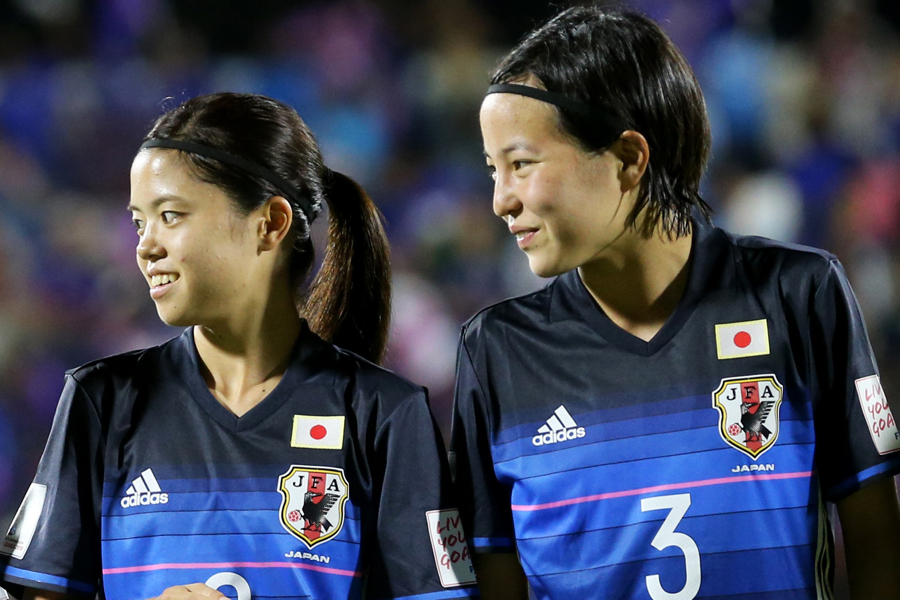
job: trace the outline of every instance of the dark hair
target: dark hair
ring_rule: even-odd
[[[244,214],[249,214],[275,195],[283,196],[291,203],[293,214],[291,273],[305,317],[319,336],[377,363],[383,359],[390,318],[391,284],[388,246],[380,212],[358,184],[346,176],[326,169],[314,135],[295,111],[279,101],[261,95],[218,93],[192,98],[160,117],[143,140],[169,139],[200,144],[220,150],[268,169],[293,186],[293,194],[284,193],[270,181],[212,158],[178,150],[196,177],[221,188]],[[321,212],[324,199],[329,207],[328,243],[322,265],[304,298],[299,292],[314,263],[314,253],[310,233],[310,221],[296,201],[299,194],[311,201],[311,219]]]
[[[546,89],[610,113],[623,122],[626,128],[640,132],[647,139],[651,152],[648,170],[642,181],[637,203],[627,222],[634,227],[639,212],[648,205],[647,227],[661,226],[670,235],[680,236],[689,233],[691,213],[695,207],[708,221],[711,210],[699,193],[700,182],[710,150],[711,138],[705,104],[699,85],[684,57],[653,19],[636,13],[596,6],[582,6],[565,10],[531,33],[502,60],[491,79],[491,84],[517,82],[533,77]],[[601,153],[613,142],[586,117],[565,109],[559,109],[561,130],[588,151]]]

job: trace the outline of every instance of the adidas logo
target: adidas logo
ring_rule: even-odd
[[[126,496],[122,498],[120,503],[123,508],[151,505],[164,504],[168,503],[168,494],[162,492],[158,482],[149,468],[141,473],[141,476],[135,479],[126,491]]]
[[[560,405],[554,412],[553,416],[548,419],[546,424],[542,425],[538,430],[538,434],[532,438],[533,445],[538,446],[546,445],[584,437],[585,433],[584,427],[579,427],[564,406]]]

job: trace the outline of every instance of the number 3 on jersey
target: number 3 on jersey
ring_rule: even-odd
[[[685,515],[691,503],[690,493],[641,499],[641,512],[669,509],[668,514],[651,542],[652,546],[658,550],[676,545],[683,553],[685,558],[686,578],[684,587],[679,592],[668,592],[661,586],[659,574],[648,575],[645,580],[651,600],[691,600],[697,596],[701,582],[700,556],[698,547],[692,538],[683,533],[676,532],[675,529]]]

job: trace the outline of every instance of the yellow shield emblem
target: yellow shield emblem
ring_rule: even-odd
[[[342,469],[292,465],[288,471],[279,477],[279,490],[282,495],[280,514],[280,521],[284,528],[311,548],[334,537],[341,531],[344,521],[344,507],[349,495],[347,482]]]
[[[755,460],[775,444],[779,433],[779,413],[783,395],[783,388],[773,373],[743,377],[727,378],[722,380],[719,387],[712,395],[713,407],[720,411],[719,432],[725,442]]]

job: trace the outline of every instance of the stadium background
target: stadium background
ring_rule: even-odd
[[[292,104],[317,134],[329,165],[358,179],[383,209],[393,249],[395,300],[389,366],[430,388],[434,413],[447,434],[458,326],[481,306],[540,287],[502,223],[490,212],[491,185],[481,154],[476,114],[492,65],[528,29],[557,10],[550,4],[533,0],[411,0],[292,2],[284,0],[0,0],[0,528],[5,529],[33,474],[49,429],[65,370],[100,356],[160,342],[179,332],[160,323],[133,258],[136,239],[127,211],[129,166],[143,133],[162,111],[195,94],[226,90],[265,93]],[[657,18],[689,58],[705,91],[714,135],[713,159],[703,188],[718,223],[731,229],[819,246],[835,252],[844,263],[863,306],[890,400],[900,397],[900,4],[893,0],[636,0],[624,3]]]

